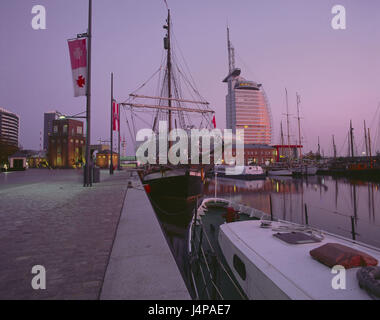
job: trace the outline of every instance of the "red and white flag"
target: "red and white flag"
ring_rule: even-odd
[[[113,101],[113,106],[112,104],[113,109],[113,113],[112,111],[113,117],[113,131],[119,131],[120,129],[120,115],[119,104],[116,103],[116,101]]]
[[[68,44],[69,48],[71,64],[73,78],[74,88],[74,96],[76,97],[81,96],[85,96],[87,93],[87,38],[82,39],[68,40]]]
[[[215,116],[214,114],[212,121],[212,122],[214,126],[215,129],[216,127],[216,121]]]

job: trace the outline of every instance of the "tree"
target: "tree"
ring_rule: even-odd
[[[2,137],[0,135],[0,165],[2,168],[4,164],[8,164],[8,157],[15,153],[19,150],[18,146],[10,144],[9,143],[9,142]]]

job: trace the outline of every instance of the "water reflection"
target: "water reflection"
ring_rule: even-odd
[[[258,209],[270,214],[272,209],[273,216],[282,219],[304,224],[306,220],[305,212],[307,211],[308,223],[312,226],[347,237],[352,237],[351,216],[353,219],[356,239],[380,248],[380,214],[377,208],[380,206],[379,183],[352,181],[345,179],[334,179],[330,177],[314,176],[306,179],[286,177],[276,178],[272,177],[265,180],[251,181],[246,181],[218,178],[217,185],[217,195]],[[188,248],[188,234],[189,226],[196,203],[183,200],[164,197],[160,198],[150,198],[170,248],[189,291],[193,295],[190,283]],[[212,179],[205,187],[205,196],[213,197],[215,192],[215,183]]]
[[[191,288],[188,249],[188,232],[190,224],[194,211],[193,211],[196,206],[196,202],[194,201],[189,202],[182,199],[163,197],[154,197],[150,196],[150,200],[152,204],[166,239],[174,257],[178,267],[187,286],[191,295],[193,295]]]
[[[274,216],[282,219],[304,224],[306,220],[305,214],[307,210],[309,224],[321,229],[348,237],[352,237],[351,217],[354,217],[354,227],[357,240],[380,247],[380,234],[379,211],[375,209],[380,206],[379,183],[348,180],[349,179],[335,179],[331,177],[313,176],[306,179],[286,177],[271,178],[261,181],[246,181],[218,178],[217,187],[218,196],[224,197],[258,209],[270,214],[272,201],[272,211]],[[214,197],[215,189],[215,184],[212,180],[205,190],[206,195]]]

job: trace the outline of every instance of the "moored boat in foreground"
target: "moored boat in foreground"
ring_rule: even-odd
[[[350,300],[380,299],[380,283],[376,276],[380,271],[377,265],[380,258],[380,250],[365,244],[306,226],[279,220],[275,221],[261,211],[223,199],[211,198],[204,200],[198,210],[191,227],[189,248],[192,260],[199,263],[192,263],[192,276],[199,298],[208,299],[205,295],[201,296],[199,292],[208,292],[212,299],[283,299]],[[334,278],[333,267],[337,273],[342,269],[339,265],[344,266],[345,289],[340,288]],[[218,206],[210,207],[207,203],[222,203]],[[226,284],[229,279],[232,283]]]

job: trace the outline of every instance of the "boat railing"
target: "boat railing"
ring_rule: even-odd
[[[219,300],[225,300],[225,298],[222,294],[218,281],[218,272],[222,272],[230,282],[241,299],[247,299],[246,295],[243,292],[236,284],[230,272],[226,268],[224,264],[219,257],[209,238],[202,222],[195,217],[192,226],[192,235],[190,244],[191,250],[190,252],[192,261],[197,263],[194,269],[195,264],[191,264],[191,277],[197,301],[205,291],[208,299]],[[202,288],[198,288],[195,278],[194,272],[200,274],[202,282]],[[198,227],[199,233],[194,229]],[[207,251],[205,251],[205,245],[207,245]]]

